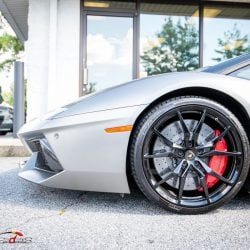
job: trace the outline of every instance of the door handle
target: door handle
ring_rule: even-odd
[[[83,93],[87,94],[85,93],[87,93],[88,79],[88,69],[86,66],[83,70]]]
[[[84,75],[83,84],[86,85],[88,85],[88,68],[85,67],[84,70],[83,74],[84,72]]]

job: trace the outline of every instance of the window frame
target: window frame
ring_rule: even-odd
[[[79,96],[84,95],[83,88],[84,70],[85,42],[86,24],[84,20],[87,13],[100,13],[103,15],[115,15],[132,14],[134,19],[134,23],[133,27],[134,31],[133,36],[134,40],[133,45],[134,49],[133,60],[133,79],[139,78],[140,58],[140,15],[141,11],[140,9],[140,5],[143,1],[139,0],[135,0],[136,6],[134,10],[122,10],[108,9],[106,10],[98,8],[88,7],[84,7],[84,0],[80,0],[80,5],[81,16],[80,21],[80,58],[80,64],[79,87]],[[219,7],[227,7],[231,6],[236,7],[245,7],[250,8],[250,4],[237,1],[233,2],[221,2],[225,0],[216,1],[216,0],[158,0],[154,2],[160,3],[171,4],[190,4],[198,6],[199,12],[199,67],[202,68],[203,66],[204,52],[204,8],[214,6]],[[227,72],[223,72],[223,74],[230,74],[231,70],[237,70],[237,68],[233,68]],[[237,65],[242,68],[242,65]],[[144,1],[147,2],[147,0]]]

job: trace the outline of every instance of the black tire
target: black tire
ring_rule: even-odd
[[[129,151],[130,163],[133,176],[138,186],[148,199],[160,205],[166,209],[179,213],[188,214],[195,214],[204,213],[216,209],[233,198],[239,191],[243,185],[246,179],[249,167],[250,160],[249,143],[248,138],[242,126],[236,116],[227,109],[218,103],[201,97],[184,96],[162,102],[146,112],[136,126],[133,132]],[[210,167],[211,157],[218,158],[220,163],[223,156],[224,165],[218,165],[225,168],[218,177],[214,168],[214,165]],[[223,143],[226,153],[214,152],[219,143]],[[207,182],[212,179],[215,180],[215,184]]]
[[[0,135],[5,135],[9,132],[4,131],[0,131]]]

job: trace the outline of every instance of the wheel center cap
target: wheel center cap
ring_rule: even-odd
[[[185,156],[186,160],[192,161],[193,159],[194,161],[195,156],[196,156],[194,152],[192,150],[188,150],[188,152],[187,150]]]

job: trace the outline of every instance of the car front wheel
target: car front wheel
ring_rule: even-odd
[[[136,182],[144,194],[151,200],[159,204],[165,208],[179,213],[194,214],[207,212],[217,208],[233,198],[241,188],[247,176],[249,165],[249,143],[248,138],[242,126],[236,116],[223,106],[213,101],[199,97],[181,97],[160,103],[148,111],[142,118],[137,125],[133,134],[130,149],[130,161],[133,175]]]

